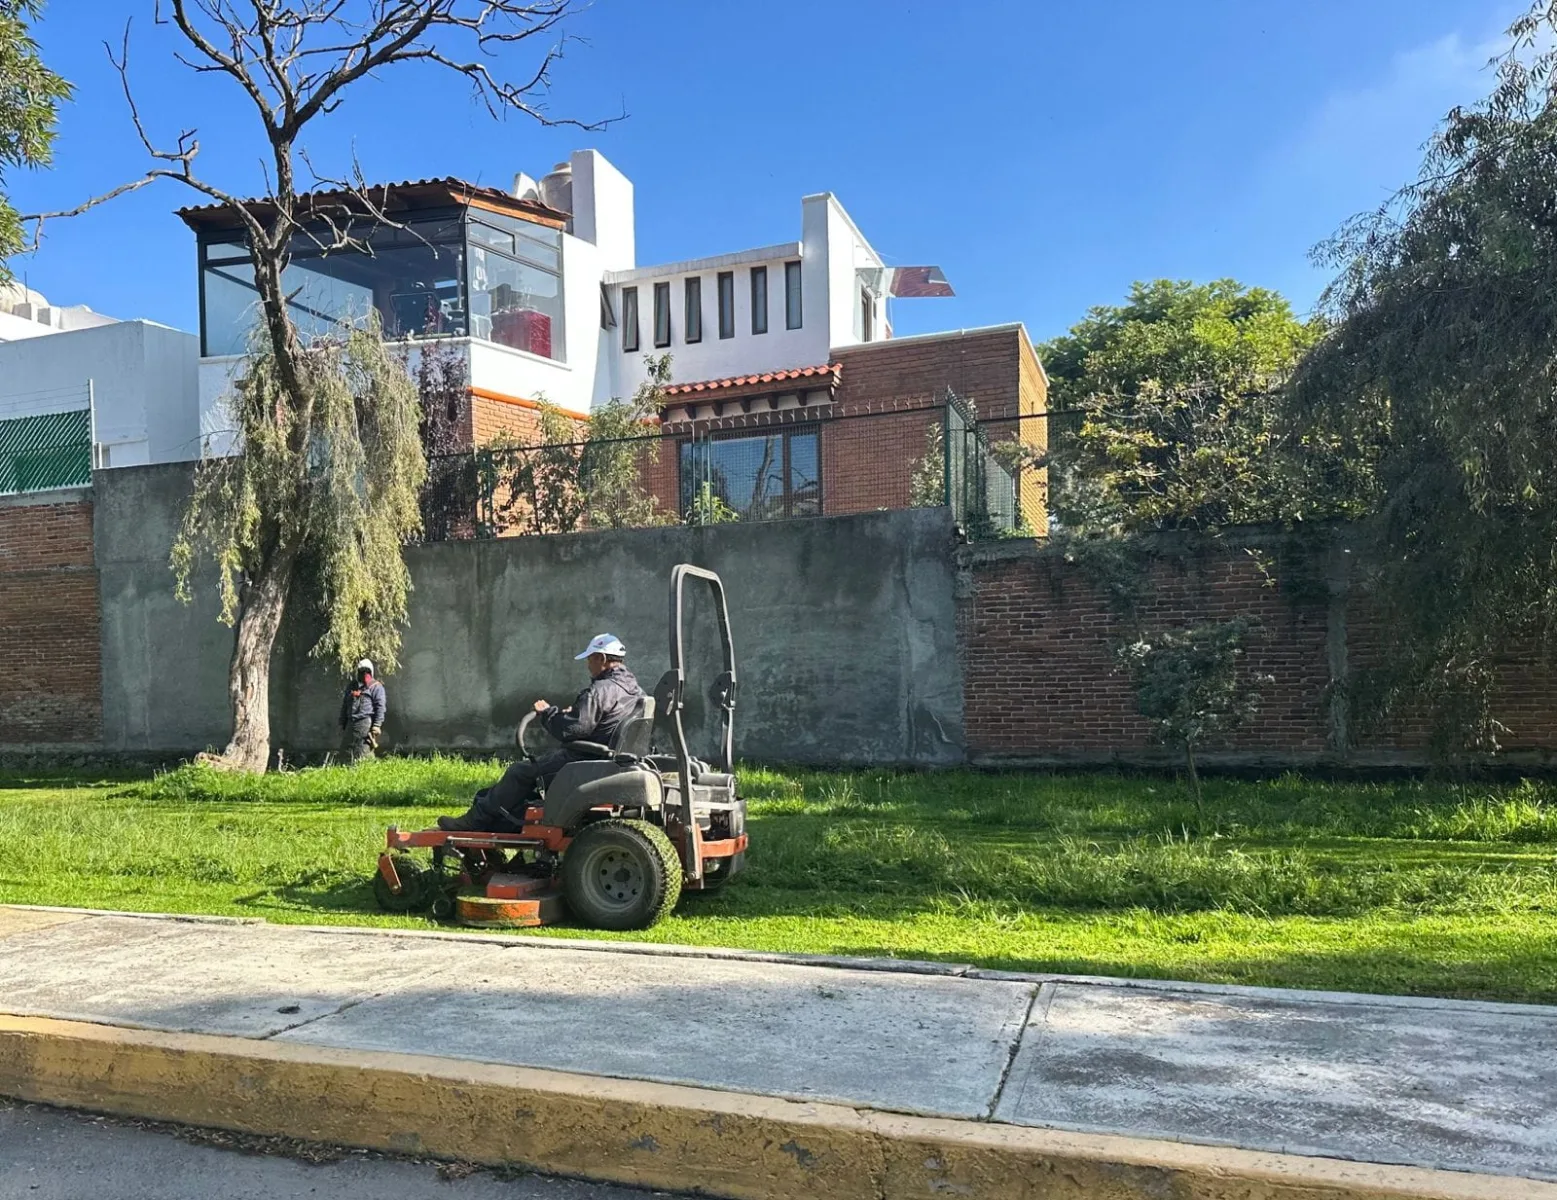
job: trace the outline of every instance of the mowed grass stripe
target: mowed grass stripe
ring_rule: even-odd
[[[1523,1000],[1557,1000],[1557,790],[1540,783],[1462,788],[1432,783],[1348,784],[1302,780],[1208,781],[1203,824],[1186,794],[1171,782],[1104,776],[801,772],[749,767],[741,777],[750,802],[753,847],[746,876],[720,896],[688,898],[675,917],[637,939],[771,950],[945,959],[1003,968]],[[377,913],[368,881],[386,824],[422,827],[440,812],[457,811],[501,766],[433,757],[249,778],[189,767],[152,779],[0,778],[0,901],[259,916],[278,921],[418,926],[426,920]]]

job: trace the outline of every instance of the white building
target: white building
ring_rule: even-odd
[[[198,338],[146,320],[119,321],[81,306],[57,307],[37,292],[15,283],[0,288],[0,493],[81,481],[92,466],[118,466],[182,460],[199,457]]]
[[[675,381],[686,382],[827,363],[832,349],[888,338],[886,302],[894,275],[830,193],[803,198],[798,240],[712,257],[655,266],[637,265],[633,184],[596,151],[585,149],[538,182],[519,174],[510,193],[447,179],[413,181],[380,188],[378,200],[404,228],[377,227],[364,235],[374,251],[320,254],[300,245],[288,273],[295,319],[304,331],[376,309],[390,336],[451,344],[467,357],[471,392],[478,400],[532,410],[541,399],[581,415],[612,398],[629,395],[643,379],[648,355],[671,352]],[[223,403],[254,323],[256,295],[236,216],[218,205],[181,212],[199,237],[202,287],[201,417],[204,430],[221,444]],[[339,213],[350,198],[323,192],[312,203]]]

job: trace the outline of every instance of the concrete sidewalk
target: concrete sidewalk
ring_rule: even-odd
[[[295,1046],[422,1056],[717,1089],[722,1092],[1016,1127],[1034,1127],[1557,1181],[1557,1008],[1001,974],[954,967],[812,962],[718,951],[180,920],[0,908],[0,1012],[139,1029],[217,1035]]]

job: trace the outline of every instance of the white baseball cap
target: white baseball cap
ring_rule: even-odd
[[[626,657],[626,647],[622,643],[614,634],[602,633],[594,638],[582,653],[575,656],[575,661],[582,661],[595,654],[601,654],[611,657]]]
[[[360,671],[365,670],[370,674],[374,673],[374,665],[370,659],[366,658],[362,658],[357,664],[356,670]]]

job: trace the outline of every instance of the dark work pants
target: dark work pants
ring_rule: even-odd
[[[532,762],[520,761],[512,764],[497,783],[477,795],[475,806],[479,814],[488,821],[500,822],[505,815],[522,824],[526,807],[538,797],[540,783],[547,783],[568,763],[576,760],[575,756],[560,748]]]
[[[354,762],[374,757],[374,751],[370,738],[372,727],[372,717],[361,717],[350,721],[343,734],[344,751]]]

